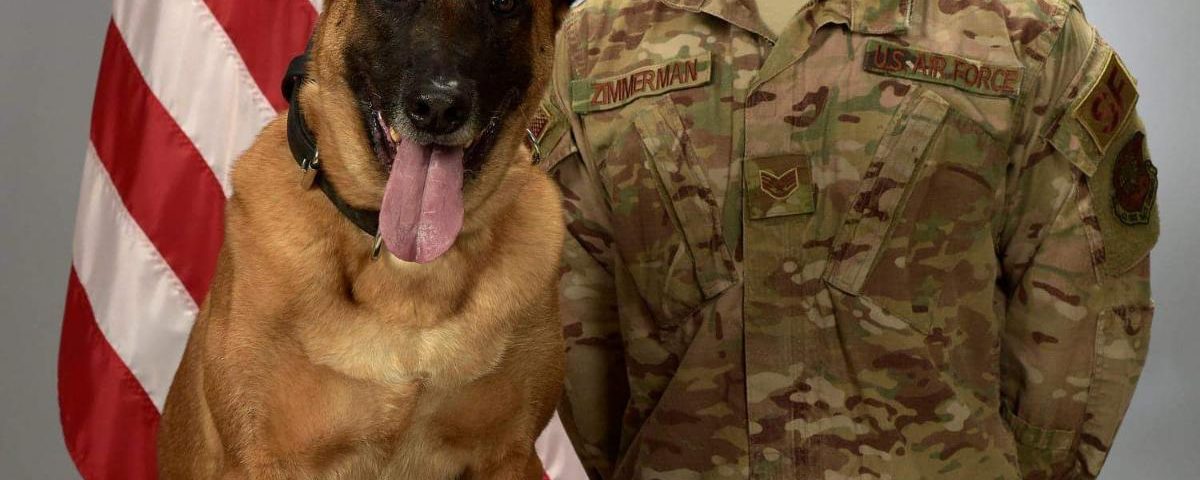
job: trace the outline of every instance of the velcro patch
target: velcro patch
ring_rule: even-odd
[[[992,64],[953,55],[937,53],[899,45],[872,38],[868,41],[864,64],[864,70],[877,74],[945,85],[980,95],[1015,98],[1020,94],[1024,71],[1023,67]]]
[[[1114,213],[1121,222],[1127,225],[1142,225],[1151,223],[1153,208],[1155,204],[1158,184],[1157,177],[1157,170],[1146,156],[1145,135],[1141,132],[1137,132],[1116,157],[1112,179]]]
[[[552,169],[563,158],[570,153],[572,149],[558,149],[559,145],[570,129],[568,120],[549,94],[543,100],[528,124],[529,135],[526,140],[535,156],[539,156],[542,164],[547,170]]]
[[[812,214],[815,210],[815,190],[809,158],[803,155],[784,155],[780,156],[748,159],[746,163],[747,181],[746,190],[746,212],[750,219],[754,220],[784,216]]]
[[[530,121],[528,129],[531,137],[531,141],[536,142],[540,142],[552,117],[548,111],[544,103],[539,106],[539,108]]]
[[[1074,115],[1095,142],[1100,152],[1105,153],[1124,126],[1133,115],[1139,96],[1135,82],[1129,72],[1116,54],[1111,54],[1101,78],[1094,83],[1091,90],[1075,110]]]
[[[646,66],[619,75],[597,79],[583,79],[570,82],[571,106],[573,111],[581,114],[617,108],[640,98],[707,84],[711,79],[712,70],[711,53],[706,52],[699,55]]]
[[[1156,199],[1158,183],[1157,170],[1153,165],[1148,153],[1146,137],[1139,127],[1132,135],[1122,133],[1123,145],[1114,155],[1106,156],[1094,175],[1088,181],[1101,236],[1104,254],[1101,270],[1110,275],[1120,275],[1139,263],[1155,244],[1160,232]]]

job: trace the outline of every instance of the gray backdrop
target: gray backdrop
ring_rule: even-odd
[[[0,479],[78,479],[66,453],[59,431],[55,386],[56,357],[75,212],[92,96],[110,4],[106,0],[2,0],[0,7]],[[1141,84],[1140,112],[1148,126],[1154,160],[1160,170],[1160,197],[1165,232],[1155,254],[1154,288],[1159,307],[1148,367],[1102,479],[1191,480],[1200,477],[1200,319],[1195,318],[1200,311],[1200,218],[1191,205],[1198,197],[1192,189],[1200,177],[1200,160],[1195,156],[1200,143],[1200,96],[1195,94],[1200,65],[1187,54],[1200,38],[1192,31],[1200,13],[1200,2],[1189,0],[1083,0],[1090,18],[1119,50]]]

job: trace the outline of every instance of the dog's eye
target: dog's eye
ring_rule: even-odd
[[[490,8],[496,13],[502,15],[509,14],[516,10],[519,0],[490,0]]]

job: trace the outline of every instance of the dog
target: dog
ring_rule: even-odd
[[[298,85],[291,110],[269,124],[234,166],[224,241],[209,295],[202,306],[162,413],[158,441],[159,473],[163,479],[541,479],[543,474],[533,443],[551,417],[562,391],[564,350],[557,310],[557,284],[564,229],[560,195],[553,183],[532,161],[525,126],[537,109],[551,69],[554,36],[570,0],[327,0],[311,40],[306,80]],[[297,123],[314,144],[314,156],[299,161],[322,187],[314,188],[297,173],[296,132],[289,122]],[[376,232],[364,231],[363,214],[378,217]]]

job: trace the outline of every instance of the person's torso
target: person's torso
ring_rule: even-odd
[[[1004,315],[996,252],[1012,146],[1025,81],[1051,46],[1040,32],[1063,12],[1007,12],[1008,18],[987,9],[928,1],[822,1],[789,25],[777,39],[739,2],[588,1],[571,28],[571,109],[581,118],[581,145],[589,151],[611,211],[617,258],[615,270],[631,393],[617,478],[670,478],[670,472],[689,471],[706,478],[1018,478],[1015,447],[1002,419],[998,385],[999,327]]]

